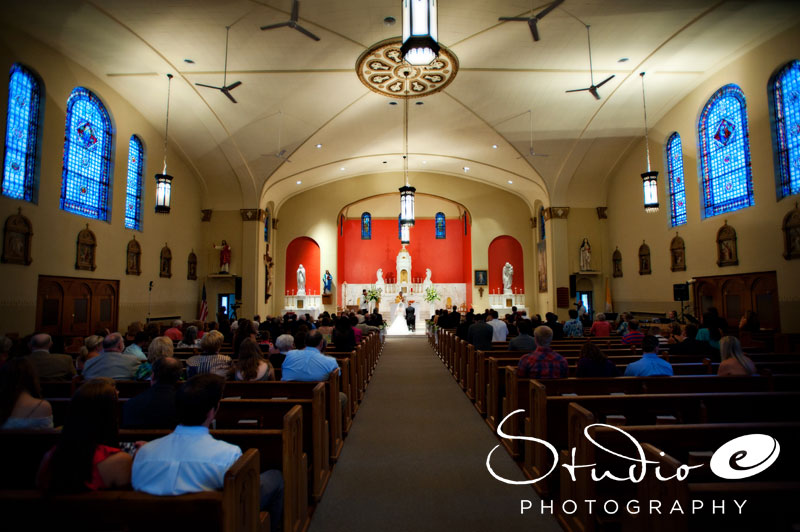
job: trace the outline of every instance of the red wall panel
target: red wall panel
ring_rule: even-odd
[[[287,248],[286,257],[285,290],[295,294],[297,290],[297,279],[296,274],[299,264],[303,265],[306,271],[306,294],[320,294],[320,284],[321,280],[320,263],[320,249],[318,244],[312,239],[308,237],[298,237],[291,242]]]
[[[492,293],[502,292],[503,287],[502,282],[502,270],[506,262],[510,263],[514,269],[512,288],[524,291],[524,272],[523,253],[521,244],[514,238],[508,235],[504,235],[496,238],[491,242],[488,251],[489,263],[488,282],[488,286]]]

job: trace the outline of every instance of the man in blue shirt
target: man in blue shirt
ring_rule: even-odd
[[[138,450],[133,463],[131,483],[134,489],[154,495],[178,495],[198,492],[223,489],[225,472],[243,455],[239,447],[216,439],[209,434],[209,427],[216,415],[223,393],[224,379],[214,374],[202,374],[189,379],[176,394],[179,424],[171,434],[147,443]],[[278,470],[269,470],[261,474],[260,485],[260,509],[269,511],[272,530],[279,530],[282,522],[283,506],[283,478]]]
[[[659,341],[655,336],[647,335],[642,340],[642,346],[643,354],[641,359],[628,365],[625,371],[625,376],[673,376],[673,369],[669,362],[662,359],[658,356],[658,351]]]
[[[339,367],[335,358],[323,355],[326,345],[324,338],[320,332],[315,330],[308,333],[305,348],[292,350],[287,353],[282,365],[282,381],[326,381],[330,373]]]

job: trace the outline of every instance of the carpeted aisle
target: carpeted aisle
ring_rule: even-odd
[[[464,532],[561,531],[554,519],[539,513],[539,502],[531,486],[511,486],[492,479],[485,466],[487,454],[499,442],[427,343],[425,337],[415,338],[388,338],[374,375],[323,498],[312,518],[310,532],[330,532],[454,531]],[[524,476],[502,447],[494,453],[492,463],[496,472],[509,479],[524,480]],[[533,509],[520,516],[520,499],[533,500]]]

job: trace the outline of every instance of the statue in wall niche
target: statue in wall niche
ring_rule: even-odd
[[[97,242],[94,234],[89,228],[88,223],[85,229],[79,232],[77,243],[76,269],[83,270],[94,271],[96,267],[95,259]]]
[[[639,247],[639,275],[651,275],[651,265],[650,248],[643,240],[643,244]]]
[[[784,236],[784,259],[789,260],[800,258],[800,209],[796,202],[795,208],[786,215],[782,224]]]
[[[134,235],[132,240],[127,244],[126,261],[126,275],[141,275],[141,247]]]
[[[617,247],[612,255],[613,277],[623,277],[622,268],[622,257],[620,252]]]
[[[187,268],[188,266],[187,279],[190,280],[197,280],[197,259],[196,255],[193,250],[189,253]]]
[[[332,292],[332,284],[333,280],[332,276],[327,268],[322,278],[323,290],[323,295],[330,295]]]
[[[160,260],[159,276],[166,278],[171,278],[171,266],[172,256],[171,251],[165,242],[165,246],[161,249]]]
[[[222,240],[221,244],[219,246],[212,244],[213,248],[220,251],[220,257],[219,261],[220,265],[220,274],[226,274],[230,273],[231,253],[231,249],[226,240]]]
[[[685,244],[683,239],[676,233],[676,235],[673,239],[670,246],[671,264],[671,271],[686,271],[685,250]]]
[[[6,220],[4,228],[4,240],[3,247],[2,262],[14,264],[27,265],[32,262],[31,255],[32,224],[28,218],[21,214],[21,208],[19,208],[17,214],[9,216]]]
[[[591,271],[591,247],[589,243],[587,238],[584,238],[582,243],[580,247],[580,271]]]
[[[514,271],[513,266],[508,262],[506,262],[503,268],[502,273],[502,277],[504,294],[511,294],[512,292],[513,277]]]
[[[718,258],[717,263],[719,267],[738,265],[738,259],[737,240],[736,233],[733,227],[729,226],[726,220],[724,224],[717,233]]]
[[[296,274],[297,278],[297,295],[303,296],[306,295],[306,290],[305,292],[306,284],[306,271],[303,265],[299,264]]]

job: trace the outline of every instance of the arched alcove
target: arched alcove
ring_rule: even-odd
[[[286,251],[285,270],[285,289],[291,293],[297,293],[297,269],[301,263],[306,271],[306,293],[310,295],[316,295],[320,294],[320,281],[321,277],[320,266],[320,247],[316,241],[308,237],[298,237],[291,241],[288,246]]]
[[[510,263],[514,269],[512,287],[516,292],[525,291],[525,280],[523,254],[522,247],[518,240],[511,236],[503,235],[495,238],[490,244],[488,250],[488,263],[489,267],[488,278],[489,287],[492,293],[502,293],[503,287],[502,271],[506,262]]]

